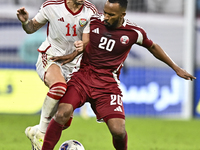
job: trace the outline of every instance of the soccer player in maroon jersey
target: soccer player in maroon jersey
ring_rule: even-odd
[[[119,74],[123,64],[133,44],[137,44],[147,49],[158,59],[164,62],[176,72],[178,76],[187,80],[197,79],[188,73],[173,62],[169,56],[164,52],[160,46],[149,39],[148,38],[145,31],[140,27],[123,18],[125,17],[127,5],[127,0],[107,0],[104,7],[104,15],[94,15],[90,20],[90,35],[89,42],[84,52],[79,71],[74,73],[71,79],[68,83],[68,89],[66,93],[59,102],[57,113],[51,121],[47,129],[42,150],[53,150],[61,135],[63,126],[69,119],[75,109],[82,106],[85,102],[89,102],[96,116],[98,121],[104,121],[109,129],[113,139],[113,144],[116,150],[127,150],[127,133],[125,127],[125,115],[122,100],[122,94],[119,88]]]

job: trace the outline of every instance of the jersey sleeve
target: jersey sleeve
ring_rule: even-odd
[[[153,45],[153,41],[147,37],[147,34],[145,33],[142,45],[143,46],[147,48],[151,47]]]
[[[90,11],[88,12],[89,18],[89,20],[86,26],[83,31],[83,33],[89,33],[90,31],[90,19],[94,14],[98,14],[99,13],[97,9],[93,4],[90,8]]]
[[[90,22],[89,20],[86,26],[83,31],[83,33],[89,33],[90,31]]]
[[[36,19],[36,21],[42,24],[44,24],[48,21],[48,17],[46,15],[45,10],[43,6],[41,6],[39,11],[34,18]]]
[[[138,37],[137,44],[142,46],[146,48],[148,48],[152,46],[153,42],[152,40],[148,38],[146,33],[141,27],[139,34],[138,32]]]

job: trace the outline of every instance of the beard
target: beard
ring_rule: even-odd
[[[83,5],[84,3],[84,1],[80,1],[76,0],[73,2],[77,5]]]
[[[104,21],[104,25],[107,26],[105,27],[109,29],[113,29],[117,28],[119,21],[119,19],[118,19],[114,21],[113,24],[108,23],[105,19]]]

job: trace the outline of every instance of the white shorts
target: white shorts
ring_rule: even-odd
[[[80,69],[80,65],[81,55],[79,59],[74,60],[71,62],[61,66],[61,63],[52,61],[52,60],[49,58],[54,57],[50,55],[45,53],[39,53],[38,59],[36,65],[36,70],[38,74],[42,81],[44,81],[46,72],[49,67],[53,64],[55,64],[59,66],[64,77],[67,82],[71,77],[71,74],[74,72],[78,71],[79,67]]]

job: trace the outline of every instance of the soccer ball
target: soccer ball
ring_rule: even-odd
[[[85,150],[83,146],[79,141],[75,140],[67,140],[69,141],[64,141],[66,142],[62,143],[59,149],[60,150]]]

